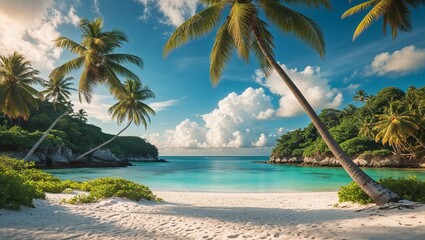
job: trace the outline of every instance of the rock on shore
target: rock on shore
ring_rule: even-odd
[[[354,157],[353,160],[358,166],[363,167],[384,168],[382,167],[399,168],[425,168],[425,156],[419,157],[415,159],[411,159],[396,155],[389,155],[387,156],[371,156],[361,157],[363,156]],[[337,160],[334,156],[314,157],[303,157],[299,156],[295,157],[277,156],[270,156],[270,160],[265,163],[274,164],[292,164],[312,166],[324,166],[337,167],[341,166]]]

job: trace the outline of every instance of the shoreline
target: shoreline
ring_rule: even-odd
[[[414,209],[401,209],[381,210],[370,205],[363,206],[345,203],[334,206],[337,201],[337,192],[269,193],[222,193],[200,192],[154,191],[155,194],[164,199],[164,204],[145,201],[136,202],[118,198],[106,199],[96,203],[77,205],[60,204],[60,199],[72,197],[72,194],[47,194],[46,200],[35,200],[36,208],[24,208],[19,212],[0,209],[0,239],[152,239],[308,239],[419,239],[425,235],[425,205],[419,205]]]

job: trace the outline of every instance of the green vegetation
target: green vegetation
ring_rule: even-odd
[[[120,178],[103,177],[105,178],[100,178],[81,183],[78,189],[89,192],[89,195],[78,195],[68,200],[63,200],[63,202],[73,204],[80,203],[95,202],[101,199],[113,197],[118,197],[130,199],[136,201],[143,199],[160,202],[163,200],[158,198],[153,194],[149,188],[143,185],[139,184]]]
[[[422,156],[425,152],[425,113],[422,108],[425,104],[425,88],[420,88],[410,87],[406,93],[399,89],[392,87],[382,89],[376,96],[369,96],[363,91],[358,91],[353,100],[364,104],[364,106],[358,108],[351,105],[342,110],[324,109],[319,116],[325,124],[334,138],[345,152],[353,157],[360,156],[364,157],[385,156],[393,153],[413,157]],[[272,156],[281,157],[297,156],[312,157],[320,157],[329,156],[332,154],[311,123],[305,128],[289,132],[281,136],[272,152]]]
[[[154,195],[148,187],[120,178],[101,178],[88,181],[82,183],[70,180],[62,180],[39,169],[34,169],[33,163],[1,156],[0,157],[0,208],[5,208],[15,210],[19,210],[21,206],[34,207],[33,203],[33,199],[45,199],[45,192],[56,193],[69,192],[73,189],[88,191],[89,195],[78,195],[71,199],[63,202],[76,203],[95,202],[103,198],[116,197],[126,198],[137,201],[144,199],[161,202],[162,200]]]
[[[122,130],[118,132],[115,136],[96,147],[79,156],[77,160],[91,153],[108,144],[114,140],[133,123],[137,125],[143,124],[146,129],[148,121],[150,124],[150,118],[149,114],[155,115],[155,111],[153,109],[143,102],[144,101],[155,97],[155,95],[148,86],[143,86],[140,81],[132,80],[127,80],[124,85],[124,90],[127,94],[121,94],[117,96],[118,102],[109,108],[109,112],[112,116],[113,119],[117,119],[117,123],[120,124],[127,119],[128,123]]]
[[[11,127],[7,125],[0,126],[0,148],[4,151],[21,151],[32,147],[43,134],[41,131],[45,131],[66,108],[63,104],[58,104],[55,111],[52,103],[38,101],[38,109],[31,108],[32,114],[28,122],[22,122],[21,126],[17,126]],[[85,152],[95,147],[113,137],[114,135],[103,133],[100,128],[70,116],[65,116],[56,123],[55,129],[51,131],[46,139],[41,143],[40,147],[48,147],[61,146],[65,145],[75,152],[80,153]],[[149,156],[158,157],[158,149],[153,145],[143,139],[138,137],[125,136],[119,137],[113,142],[109,143],[106,147],[118,156],[134,155],[144,157]],[[7,119],[0,115],[0,122],[8,123]]]
[[[395,179],[390,177],[389,178],[381,179],[378,182],[387,188],[396,193],[403,199],[418,202],[425,202],[425,181],[418,180],[416,177],[412,176],[411,177]],[[363,191],[360,188],[356,183],[352,182],[346,186],[343,186],[339,189],[338,194],[339,202],[351,202],[363,204],[373,203],[372,199]]]

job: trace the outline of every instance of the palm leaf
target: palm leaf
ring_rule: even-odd
[[[259,3],[263,8],[268,19],[270,19],[278,28],[284,32],[291,32],[295,34],[298,38],[302,40],[309,45],[318,52],[321,57],[324,57],[325,49],[326,45],[324,39],[323,34],[319,27],[313,20],[274,1],[260,0]]]
[[[249,59],[249,44],[251,29],[251,24],[255,21],[256,17],[256,9],[253,4],[241,3],[235,2],[232,7],[229,16],[228,30],[233,39],[233,41],[239,56],[246,61]]]
[[[228,20],[226,23],[221,26],[218,30],[216,35],[215,40],[210,56],[210,77],[214,86],[217,84],[225,67],[227,63],[230,59],[233,51],[235,47],[233,40],[228,31]]]
[[[220,15],[227,2],[220,2],[205,9],[196,14],[187,20],[175,30],[166,43],[163,52],[164,56],[166,56],[173,50],[177,48],[192,39],[200,37],[204,35],[210,31],[216,25],[217,25],[220,19]]]

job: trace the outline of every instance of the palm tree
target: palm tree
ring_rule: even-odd
[[[415,122],[415,117],[410,112],[403,109],[399,101],[391,102],[389,108],[387,108],[385,112],[379,116],[379,120],[373,130],[379,131],[376,135],[375,140],[377,142],[381,141],[384,145],[388,143],[395,151],[398,154],[407,149],[408,143],[408,138],[413,136],[425,149],[425,146],[415,135],[419,128]]]
[[[30,113],[29,105],[37,105],[35,97],[42,99],[42,94],[32,87],[30,85],[42,83],[42,79],[38,77],[39,72],[31,67],[31,63],[24,58],[21,54],[15,52],[9,56],[0,56],[0,110],[13,121],[13,119],[17,119],[21,117],[25,120],[28,120]]]
[[[73,81],[73,77],[70,77],[65,78],[62,76],[53,80],[52,78],[48,81],[43,82],[43,83],[44,88],[46,89],[40,92],[44,95],[44,99],[51,100],[55,109],[57,103],[61,103],[69,101],[71,95],[70,91],[75,91],[77,90],[73,88],[70,86],[74,84],[73,83],[69,81]]]
[[[70,87],[73,83],[69,82],[74,78],[70,77],[65,78],[61,76],[57,78],[52,78],[48,81],[44,81],[43,84],[46,89],[40,92],[45,95],[45,100],[51,100],[54,108],[56,111],[56,104],[61,103],[66,104],[66,110],[59,116],[56,119],[50,126],[43,134],[42,136],[31,149],[27,154],[24,159],[25,161],[29,160],[29,159],[38,147],[48,135],[53,128],[59,121],[62,118],[68,114],[70,109],[72,105],[69,101],[70,101],[70,91],[75,89]]]
[[[371,8],[371,9],[361,21],[357,27],[353,35],[353,41],[374,22],[381,18],[383,19],[383,32],[385,33],[388,25],[389,27],[390,25],[392,37],[395,39],[397,37],[398,31],[410,32],[412,28],[411,23],[411,12],[409,7],[418,8],[421,4],[425,4],[425,0],[367,0],[367,1],[357,5],[347,10],[341,17],[343,19],[365,10]]]
[[[81,121],[86,123],[88,119],[87,120],[88,115],[86,111],[83,109],[81,109],[79,110],[72,115],[72,117],[73,117]]]
[[[369,95],[363,90],[359,90],[355,93],[357,94],[353,97],[353,99],[355,102],[359,102],[364,103],[369,100]]]
[[[124,131],[134,122],[137,126],[142,123],[146,129],[148,121],[150,124],[150,119],[149,114],[155,115],[155,111],[149,106],[142,101],[152,98],[156,97],[155,96],[148,86],[143,86],[139,80],[127,80],[124,85],[125,94],[121,94],[116,97],[118,102],[109,108],[109,113],[112,114],[112,118],[117,119],[117,123],[120,124],[127,119],[128,123],[125,127],[112,138],[98,146],[79,156],[76,160],[79,160],[91,153],[96,151],[107,144],[111,142],[116,138]]]
[[[69,74],[73,70],[83,68],[80,78],[78,90],[80,103],[82,94],[88,103],[90,103],[95,86],[99,84],[105,84],[113,95],[116,95],[124,92],[122,85],[117,75],[129,78],[139,80],[138,76],[120,64],[125,63],[131,63],[136,65],[141,68],[143,67],[143,62],[141,58],[130,54],[122,54],[114,53],[115,49],[122,46],[122,43],[128,41],[127,36],[122,32],[118,30],[106,31],[103,30],[103,21],[100,17],[92,21],[83,18],[80,22],[80,26],[83,38],[80,44],[66,37],[60,37],[55,40],[56,47],[65,48],[79,56],[67,62],[53,70],[49,77],[53,78]]]
[[[229,14],[222,25],[218,28],[210,57],[210,76],[213,84],[217,84],[226,64],[230,59],[234,50],[243,60],[248,61],[251,51],[256,56],[261,68],[267,75],[273,69],[277,72],[295,96],[310,118],[320,134],[333,153],[347,172],[370,197],[378,204],[382,204],[399,199],[397,195],[380,185],[366,174],[343,152],[300,91],[274,58],[274,52],[273,35],[267,30],[268,24],[260,18],[262,9],[265,16],[283,32],[291,32],[315,49],[320,55],[324,56],[325,46],[322,32],[314,21],[284,5],[284,1],[272,0],[202,0],[207,7],[187,20],[171,35],[164,48],[164,55],[167,56],[171,51],[192,39],[200,37],[211,31],[220,21],[221,13],[224,11]],[[330,8],[330,3],[326,0],[306,0],[302,1],[286,1],[290,3],[295,2],[309,6]]]

